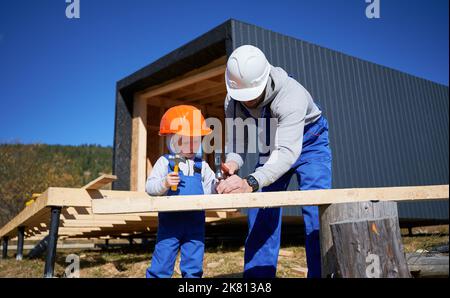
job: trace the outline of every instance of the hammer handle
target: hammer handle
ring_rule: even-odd
[[[177,173],[179,172],[179,168],[178,164],[175,164],[174,168],[174,172]],[[173,191],[177,191],[177,185],[173,185],[175,186],[171,186],[171,190]]]

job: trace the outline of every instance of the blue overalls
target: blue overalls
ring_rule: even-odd
[[[180,268],[183,277],[188,278],[198,278],[202,277],[203,271],[204,241],[205,211],[187,211],[185,212],[161,212],[158,216],[159,221],[157,235],[157,241],[152,258],[151,265],[146,272],[146,278],[169,278],[172,276],[177,254],[180,248],[181,250]],[[202,160],[196,156],[194,159],[195,164],[193,176],[187,176],[179,170],[180,182],[176,191],[169,190],[167,196],[182,195],[195,195],[204,194],[201,174]],[[169,172],[173,172],[174,166],[173,160],[169,160],[167,155],[164,155],[169,161]]]
[[[316,122],[306,125],[304,129],[302,151],[299,157],[289,171],[272,184],[262,188],[262,192],[279,191],[286,191],[292,176],[296,174],[298,180],[299,190],[331,189],[331,164],[332,160],[328,137],[328,122],[322,115]],[[244,266],[244,278],[270,278],[275,277],[280,244],[282,213],[282,208],[253,208],[248,210],[248,220],[249,232],[245,243]],[[319,230],[319,212],[317,206],[306,206],[301,209],[304,219],[306,239],[306,253],[309,278],[321,277],[321,264]],[[262,117],[266,119],[266,128],[268,128],[271,115],[267,105],[262,109]],[[256,167],[262,166],[261,157],[268,157],[270,152],[263,154],[259,153],[259,162]],[[248,118],[251,116],[244,106],[239,106]],[[266,143],[270,134],[266,130]],[[235,112],[237,103],[235,100]]]

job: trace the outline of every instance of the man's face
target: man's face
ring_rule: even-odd
[[[242,103],[248,108],[253,108],[257,106],[265,97],[265,89],[262,94],[256,98],[252,100],[244,102]]]

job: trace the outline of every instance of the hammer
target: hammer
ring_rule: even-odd
[[[215,152],[214,155],[215,171],[216,179],[220,180],[219,181],[224,179],[224,176],[221,170],[222,162],[222,154],[218,152]]]
[[[175,165],[174,166],[174,172],[177,173],[179,172],[179,163],[186,160],[187,159],[178,154],[173,154],[175,155],[169,155],[168,158],[170,160],[168,161],[173,160]],[[175,185],[176,186],[171,186],[171,190],[173,191],[177,191],[177,186]]]

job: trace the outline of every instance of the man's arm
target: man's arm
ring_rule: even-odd
[[[273,111],[274,116],[278,118],[278,126],[275,135],[275,149],[272,151],[268,160],[262,167],[258,167],[252,175],[258,182],[260,188],[270,185],[288,171],[299,157],[302,149],[302,144],[307,106],[307,102],[306,98],[301,98],[309,95],[302,89],[302,93],[287,94],[284,99],[276,102]]]

